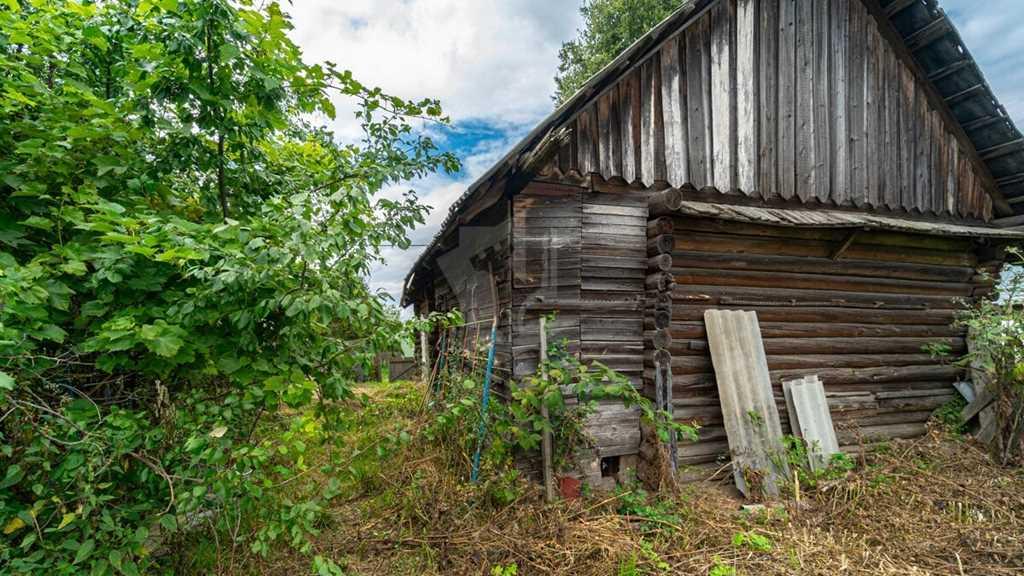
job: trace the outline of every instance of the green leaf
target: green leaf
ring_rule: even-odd
[[[48,231],[52,229],[54,225],[50,219],[38,216],[32,216],[21,222],[23,225],[39,229]]]
[[[6,373],[7,372],[0,371],[0,390],[13,391],[16,383],[13,377]]]
[[[161,517],[159,521],[161,527],[168,531],[175,531],[177,528],[177,524],[176,517],[171,514],[166,514]]]
[[[152,352],[160,356],[168,358],[175,356],[184,344],[183,339],[166,325],[144,325],[140,330],[140,335],[145,346]]]
[[[9,488],[15,485],[24,477],[24,473],[18,464],[14,464],[8,467],[4,479],[0,483],[0,490]]]
[[[95,546],[95,540],[89,539],[82,543],[79,547],[72,563],[77,564],[89,558]]]

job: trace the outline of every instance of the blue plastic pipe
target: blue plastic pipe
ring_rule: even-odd
[[[491,384],[495,357],[497,320],[492,325],[491,335],[490,336],[491,342],[486,366],[481,409],[481,418],[478,430],[477,448],[474,455],[471,476],[471,482],[475,483],[479,480],[480,462],[484,439],[486,432]]]

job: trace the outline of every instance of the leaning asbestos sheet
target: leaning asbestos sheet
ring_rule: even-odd
[[[823,385],[817,375],[783,382],[783,390],[785,395],[791,427],[795,435],[799,435],[806,442],[808,460],[812,470],[823,470],[828,467],[833,455],[840,452]]]
[[[736,486],[747,496],[765,495],[771,497],[779,495],[779,485],[787,479],[789,474],[783,443],[779,416],[774,397],[756,312],[707,310],[704,316],[708,338],[732,460]]]

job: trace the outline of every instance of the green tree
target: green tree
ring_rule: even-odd
[[[615,58],[635,41],[682,5],[684,0],[586,0],[580,10],[584,22],[575,40],[564,43],[559,53],[560,64],[556,78],[556,91],[553,98],[560,105],[570,98],[585,84],[587,80]]]
[[[349,375],[381,351],[394,348],[408,332],[386,296],[370,290],[365,279],[384,245],[408,246],[407,231],[424,220],[425,210],[412,191],[399,201],[376,197],[381,188],[441,170],[456,171],[459,163],[416,128],[424,122],[447,122],[436,100],[406,101],[362,84],[333,64],[307,64],[288,34],[290,21],[277,3],[242,0],[0,0],[0,359],[0,573],[139,573],[154,562],[152,554],[188,530],[213,529],[264,553],[278,538],[302,549],[338,479],[333,463],[310,464],[303,457],[309,442],[331,442],[337,403],[350,396]],[[310,118],[335,118],[334,98],[355,101],[363,138],[344,144]],[[305,490],[295,479],[312,476],[328,479]]]

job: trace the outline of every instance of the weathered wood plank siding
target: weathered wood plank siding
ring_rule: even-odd
[[[724,0],[668,40],[571,121],[572,137],[560,157],[574,161],[560,169],[584,177],[594,174],[649,186],[664,182],[674,187],[712,188],[723,194],[738,193],[767,201],[796,198],[802,202],[982,220],[991,219],[992,203],[975,159],[965,152],[970,143],[958,138],[926,96],[924,84],[889,41],[880,24],[860,0]]]
[[[924,237],[893,233],[861,232],[848,244],[850,230],[784,228],[673,216],[672,290],[670,340],[673,387],[671,395],[677,420],[702,424],[701,442],[678,446],[678,460],[681,465],[709,464],[727,452],[713,368],[708,349],[703,314],[708,309],[755,310],[758,314],[777,401],[787,430],[781,381],[817,373],[824,382],[842,445],[854,445],[861,439],[913,436],[922,433],[931,411],[953,397],[952,383],[960,376],[960,370],[937,361],[924,350],[928,344],[946,344],[955,354],[965,351],[964,333],[951,326],[961,298],[972,298],[988,290],[992,284],[978,281],[979,264],[970,240]]]
[[[599,361],[629,378],[637,386],[641,386],[644,366],[643,298],[646,275],[647,195],[642,193],[598,191],[572,186],[532,182],[513,199],[513,287],[512,324],[514,378],[521,381],[535,373],[539,357],[539,317],[556,312],[548,341],[567,341],[570,350],[586,363]],[[637,454],[640,441],[639,412],[624,408],[619,401],[601,402],[595,415],[587,423],[597,458]]]

